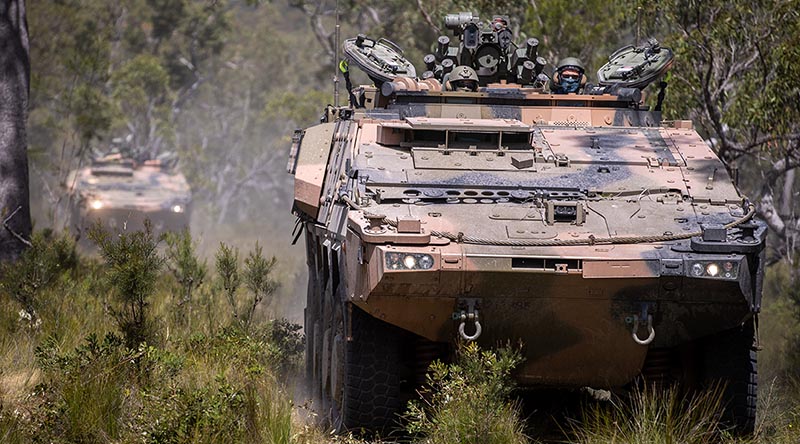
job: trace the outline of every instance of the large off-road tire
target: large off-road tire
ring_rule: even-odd
[[[345,326],[349,317],[352,339],[348,341],[346,337],[337,335],[333,342],[331,375],[341,371],[341,380],[337,383],[339,376],[333,376],[331,385],[332,392],[331,425],[338,431],[352,430],[357,431],[362,429],[373,432],[387,432],[397,427],[406,401],[412,374],[404,354],[407,333],[396,327],[374,318],[357,307],[342,302],[341,328]]]
[[[733,433],[740,436],[753,434],[756,420],[757,394],[757,359],[754,344],[754,330],[753,321],[749,320],[743,326],[707,338],[704,342],[704,383],[709,387],[716,383],[725,384],[722,393],[722,398],[725,408],[722,418],[723,426],[730,428]]]
[[[318,253],[316,241],[313,236],[307,236],[306,242],[307,246],[308,274],[307,300],[304,312],[304,331],[306,338],[306,388],[314,409],[318,409],[322,402],[321,375],[322,362],[321,361],[322,319],[321,310],[322,312],[323,281],[318,271],[320,266],[317,262]]]

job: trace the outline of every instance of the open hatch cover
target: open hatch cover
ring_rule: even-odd
[[[377,41],[368,38],[363,35],[345,40],[343,49],[348,58],[360,68],[377,84],[394,80],[398,76],[404,76],[416,79],[416,71],[414,65],[405,58],[401,49],[391,41],[383,39]]]
[[[616,85],[616,86],[642,89],[666,72],[672,64],[674,56],[672,50],[668,48],[661,47],[657,40],[651,38],[646,45],[638,47],[629,45],[615,51],[609,58],[609,62],[602,67],[597,72],[599,83],[604,86]]]

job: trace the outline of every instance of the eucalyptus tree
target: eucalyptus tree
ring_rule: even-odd
[[[1,0],[0,5],[0,218],[2,222],[0,229],[0,260],[16,259],[25,247],[30,244],[29,239],[31,228],[28,177],[26,125],[29,94],[30,73],[29,40],[24,0]]]

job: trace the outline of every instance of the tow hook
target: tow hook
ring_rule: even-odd
[[[458,329],[460,336],[467,341],[474,341],[482,334],[482,328],[479,319],[479,310],[477,309],[480,299],[469,299],[459,300],[458,307],[461,308],[453,313],[453,319],[461,322],[460,323]],[[466,333],[466,324],[468,321],[474,323],[474,333],[470,335]]]
[[[641,316],[636,314],[631,318],[625,320],[633,324],[632,331],[632,338],[637,344],[645,346],[650,344],[655,338],[656,334],[653,325],[653,315],[648,313],[648,304],[642,304]],[[648,335],[645,339],[641,339],[638,334],[641,325],[646,325]]]

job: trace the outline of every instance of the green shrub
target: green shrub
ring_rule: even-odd
[[[242,320],[246,327],[250,326],[257,306],[266,298],[270,298],[279,287],[279,283],[271,275],[277,260],[274,256],[268,259],[263,256],[262,248],[256,240],[254,249],[250,252],[245,260],[244,279],[245,284],[251,293],[251,299],[248,305]]]
[[[38,327],[40,320],[39,315],[43,302],[41,298],[42,292],[53,286],[64,274],[76,268],[77,264],[77,258],[74,241],[68,235],[57,235],[50,231],[36,231],[31,238],[31,247],[24,251],[20,258],[15,262],[6,262],[0,263],[0,295],[9,297],[17,302],[21,307],[20,317],[27,320],[29,327]]]
[[[130,233],[124,232],[112,237],[99,223],[90,228],[89,237],[96,242],[106,263],[106,275],[109,285],[113,287],[117,302],[117,306],[113,308],[113,314],[129,348],[137,348],[140,343],[154,340],[154,325],[149,313],[150,302],[164,259],[158,254],[157,245],[160,239],[154,238],[150,221],[145,220],[145,230]]]
[[[222,242],[215,256],[217,272],[219,276],[217,286],[224,294],[235,320],[246,330],[250,329],[256,309],[261,302],[270,297],[279,287],[279,282],[272,277],[273,270],[277,262],[276,257],[265,258],[261,246],[256,242],[254,249],[248,255],[244,262],[244,268],[240,275],[238,259],[239,255],[238,249],[229,247]],[[250,293],[249,297],[240,300],[238,291],[242,283],[246,286]]]
[[[0,441],[4,444],[26,444],[30,442],[25,422],[19,418],[17,414],[6,409],[0,403]]]
[[[180,285],[182,290],[179,302],[179,305],[189,304],[192,300],[192,296],[194,292],[203,282],[207,273],[207,266],[205,260],[201,261],[196,254],[196,246],[187,228],[179,232],[167,234],[165,239],[167,247],[166,252],[167,263],[168,267]]]
[[[509,347],[501,348],[497,351],[481,350],[475,342],[459,346],[455,363],[448,365],[438,361],[432,363],[427,378],[427,388],[422,391],[423,401],[411,401],[406,416],[409,422],[407,428],[410,433],[421,436],[424,443],[437,444],[453,443],[496,444],[526,443],[527,439],[523,432],[525,423],[519,418],[519,405],[509,399],[514,386],[510,373],[523,360],[518,350]]]
[[[152,399],[147,408],[149,418],[141,418],[147,432],[148,442],[163,444],[176,443],[188,443],[242,442],[243,418],[245,401],[243,392],[233,387],[220,377],[214,387],[179,387],[173,391],[162,394]]]
[[[289,442],[292,435],[292,407],[289,395],[280,390],[280,385],[274,376],[278,361],[278,348],[269,341],[269,324],[249,334],[237,326],[227,327],[215,335],[195,334],[180,343],[175,353],[165,353],[156,349],[150,352],[151,384],[145,391],[144,416],[138,422],[150,443],[273,442]]]
[[[45,340],[36,350],[37,361],[44,374],[44,382],[37,390],[43,398],[43,422],[46,426],[44,432],[52,437],[60,437],[67,442],[81,443],[85,442],[100,443],[113,442],[121,436],[124,420],[124,406],[132,384],[135,380],[135,369],[131,364],[140,356],[124,347],[122,338],[110,333],[101,339],[93,334],[88,336],[83,344],[70,353],[60,354],[56,341],[51,338]]]
[[[239,253],[236,247],[231,248],[221,241],[218,251],[215,256],[215,260],[218,276],[218,286],[224,294],[225,298],[231,309],[233,317],[238,321],[240,320],[238,309],[237,292],[241,283],[239,273],[238,257]]]
[[[276,354],[278,359],[276,365],[279,371],[285,373],[291,370],[299,367],[305,351],[305,337],[301,332],[302,326],[291,322],[285,319],[277,319],[268,324],[268,340],[277,350]]]

